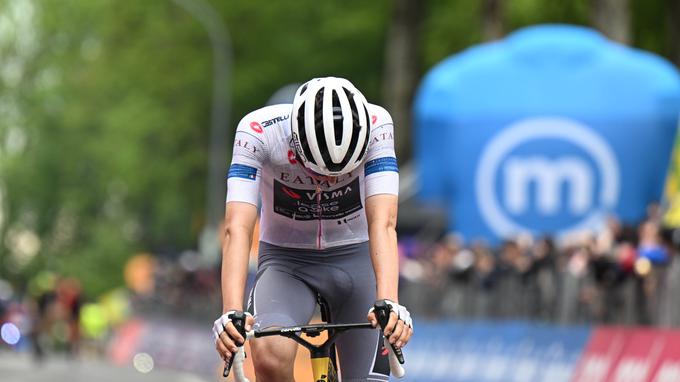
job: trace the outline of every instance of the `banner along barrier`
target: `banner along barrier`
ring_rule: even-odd
[[[603,327],[594,331],[581,359],[577,365],[574,374],[573,382],[609,381],[642,382],[663,382],[680,381],[680,330],[672,330],[641,328],[609,327]]]
[[[619,327],[563,326],[523,321],[481,321],[458,321],[416,322],[414,336],[405,350],[406,364],[406,377],[398,381],[440,382],[680,382],[680,330],[631,327]],[[216,377],[220,362],[214,352],[212,334],[199,324],[137,319],[120,327],[109,344],[109,359],[117,364],[130,365],[136,354],[147,353],[160,368],[176,369],[209,377]],[[308,373],[308,355],[300,353],[296,367],[296,376],[302,380]],[[248,364],[248,372],[252,374],[252,368]]]
[[[466,322],[428,323],[420,322],[415,325],[415,335],[406,350],[406,381],[458,382],[487,381],[548,381],[552,382],[569,381],[591,331],[590,327],[565,327],[525,322],[505,322],[473,321]]]
[[[473,321],[469,322],[417,323],[415,334],[405,353],[407,360],[407,381],[436,382],[561,382],[680,382],[680,330],[631,327],[614,327],[562,326],[524,322],[503,322]]]

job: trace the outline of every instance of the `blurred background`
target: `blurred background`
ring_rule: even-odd
[[[221,309],[219,279],[219,229],[224,211],[225,181],[236,124],[246,113],[267,104],[289,102],[296,85],[314,76],[341,76],[350,79],[373,102],[384,106],[393,116],[401,182],[399,224],[401,269],[400,298],[416,318],[416,335],[406,351],[408,381],[680,381],[680,179],[680,154],[674,149],[680,108],[680,3],[674,0],[407,0],[274,2],[261,0],[0,0],[0,371],[3,381],[59,380],[216,381],[220,366],[210,328]],[[307,376],[305,353],[299,353],[298,380]],[[257,244],[252,249],[254,273]]]

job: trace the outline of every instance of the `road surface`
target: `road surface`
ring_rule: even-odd
[[[0,381],[5,382],[90,382],[94,381],[103,382],[213,382],[200,377],[190,374],[175,371],[154,369],[146,374],[138,371],[131,367],[118,367],[100,360],[93,359],[71,360],[60,357],[49,358],[42,364],[36,364],[28,354],[0,350]]]

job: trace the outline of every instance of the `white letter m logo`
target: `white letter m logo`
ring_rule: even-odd
[[[522,158],[514,157],[508,158],[503,167],[505,183],[505,203],[509,213],[516,214],[526,213],[529,208],[530,188],[531,182],[535,184],[536,208],[542,215],[555,215],[561,211],[561,195],[562,184],[567,184],[568,208],[573,215],[586,213],[593,204],[594,190],[593,175],[587,163],[578,157],[565,157],[554,160],[536,156],[534,157]]]

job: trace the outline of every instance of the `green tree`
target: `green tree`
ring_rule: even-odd
[[[38,235],[42,244],[34,266],[44,265],[61,273],[79,276],[94,294],[121,282],[122,263],[136,251],[192,248],[199,222],[204,183],[207,137],[207,109],[209,94],[209,56],[201,51],[205,43],[199,29],[178,11],[164,2],[129,3],[123,8],[118,1],[60,1],[23,2],[23,11],[33,6],[34,54],[21,64],[22,75],[9,95],[22,122],[21,131],[25,136],[25,148],[3,161],[6,196],[7,231],[27,230]],[[1,255],[4,263],[13,264],[10,248]]]
[[[141,2],[57,0],[17,0],[0,5],[16,17],[8,21],[11,30],[23,22],[30,41],[21,45],[22,35],[18,32],[2,41],[2,66],[17,66],[20,73],[2,79],[5,106],[2,116],[15,115],[15,122],[3,117],[2,130],[6,140],[24,141],[11,153],[3,153],[1,165],[5,187],[3,238],[14,244],[39,241],[39,252],[34,258],[18,254],[22,248],[6,244],[0,252],[2,276],[22,278],[45,266],[53,270],[81,278],[93,295],[121,282],[121,267],[129,256],[138,251],[173,252],[194,247],[203,222],[212,67],[211,46],[204,29],[191,15],[170,1]],[[248,111],[258,107],[281,85],[321,75],[350,76],[374,101],[379,93],[387,0],[364,6],[358,0],[340,5],[305,1],[295,5],[261,1],[213,2],[232,32],[235,60],[232,88],[234,103],[232,126]]]

